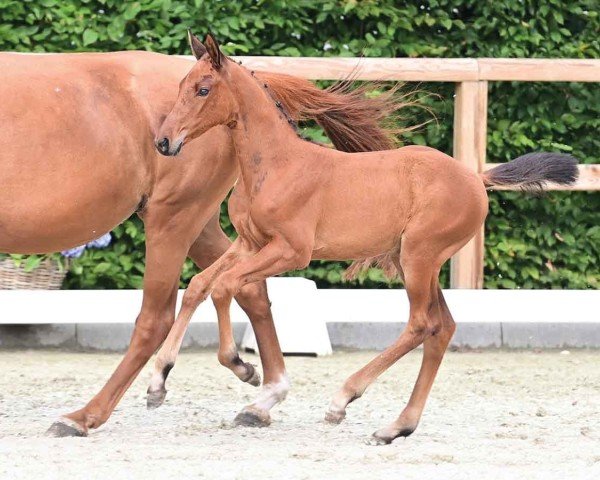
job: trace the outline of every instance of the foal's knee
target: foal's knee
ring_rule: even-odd
[[[182,304],[182,308],[196,308],[200,302],[204,301],[208,295],[207,287],[200,274],[193,277],[184,293]]]
[[[218,285],[211,293],[211,298],[215,306],[219,306],[228,301],[232,298],[232,296],[228,288],[222,285]]]
[[[456,329],[456,324],[454,320],[450,317],[445,319],[443,323],[443,328],[444,332],[448,334],[451,338],[454,334]]]
[[[237,279],[230,276],[225,273],[219,280],[217,284],[211,293],[211,297],[215,306],[217,307],[221,306],[225,306],[229,304],[239,288]]]
[[[270,317],[270,308],[271,304],[269,300],[265,282],[257,282],[255,283],[247,284],[239,291],[235,297],[236,301],[245,312],[254,319],[258,320]]]

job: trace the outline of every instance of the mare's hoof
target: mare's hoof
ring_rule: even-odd
[[[86,437],[87,433],[78,425],[74,422],[67,419],[61,419],[61,420],[54,422],[51,426],[46,432],[46,436],[51,437],[55,437],[59,438],[66,437]]]
[[[268,412],[256,409],[250,407],[246,407],[235,417],[234,422],[236,426],[252,427],[256,427],[260,428],[269,426],[271,422],[270,416]]]
[[[251,364],[246,364],[247,369],[251,369],[251,373],[249,374],[248,379],[244,382],[248,383],[253,386],[257,387],[261,385],[261,378],[260,374],[256,368]]]
[[[330,410],[326,412],[325,419],[326,422],[335,425],[340,424],[344,419],[346,415],[346,411],[332,411]]]
[[[155,409],[161,406],[164,402],[167,393],[166,389],[155,391],[148,391],[147,402],[147,409]]]

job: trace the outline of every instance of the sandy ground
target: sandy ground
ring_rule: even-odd
[[[407,400],[419,365],[421,352],[414,352],[392,368],[360,399],[349,408],[346,420],[341,426],[326,425],[322,420],[330,395],[347,375],[364,364],[374,353],[338,353],[328,358],[288,358],[287,363],[294,387],[285,403],[275,409],[272,426],[266,429],[234,428],[231,422],[239,409],[250,401],[255,390],[218,365],[214,352],[184,353],[169,379],[167,403],[157,411],[146,411],[145,397],[149,368],[136,381],[107,424],[86,438],[53,439],[44,437],[44,431],[58,415],[82,406],[104,382],[121,356],[110,354],[17,351],[0,353],[0,478],[118,479],[122,478],[317,479],[447,479],[462,478],[583,479],[600,478],[600,352],[513,352],[451,353],[447,356],[418,430],[409,439],[399,439],[390,446],[372,447],[362,441],[375,430],[395,418]]]

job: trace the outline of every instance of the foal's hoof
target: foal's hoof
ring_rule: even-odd
[[[161,406],[164,402],[167,392],[165,388],[161,390],[153,391],[148,390],[147,403],[147,409],[155,409]]]
[[[375,433],[369,438],[365,440],[366,445],[376,446],[387,445],[391,444],[395,437],[379,436]]]
[[[344,419],[346,415],[346,411],[334,411],[330,410],[326,412],[325,419],[326,422],[335,425],[340,424]]]
[[[404,427],[399,430],[394,427],[389,427],[383,428],[375,432],[370,438],[364,441],[369,445],[384,445],[391,444],[396,438],[403,437],[407,437],[411,435],[416,429],[416,425],[413,427]]]
[[[236,426],[255,427],[261,428],[270,426],[271,421],[269,412],[250,407],[246,407],[234,418],[234,423]]]
[[[253,386],[257,387],[261,385],[261,378],[260,374],[256,368],[251,364],[247,363],[246,368],[248,372],[248,376],[246,380],[243,381],[247,383],[248,383]]]
[[[50,428],[46,432],[46,436],[51,437],[55,437],[59,438],[66,437],[86,437],[87,433],[76,423],[68,419],[62,419],[53,423]]]

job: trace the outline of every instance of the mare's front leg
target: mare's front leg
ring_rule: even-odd
[[[62,417],[49,428],[48,434],[55,436],[86,436],[89,429],[97,428],[106,422],[122,396],[151,356],[166,336],[173,323],[176,299],[180,274],[189,247],[196,235],[187,230],[191,222],[181,220],[173,223],[182,227],[178,229],[157,227],[160,222],[160,215],[149,215],[145,218],[146,230],[146,269],[144,277],[144,293],[142,307],[137,319],[130,344],[124,357],[109,380],[96,396],[91,399],[85,407]],[[173,215],[168,215],[169,220],[173,220]]]
[[[263,282],[268,277],[306,266],[310,259],[310,249],[296,250],[282,238],[276,238],[254,255],[246,257],[221,275],[213,292],[212,297],[218,315],[220,342],[218,357],[220,362],[239,376],[244,374],[234,340],[231,331],[230,309],[231,301],[243,288],[247,288],[256,282]],[[263,389],[255,401],[244,408],[236,418],[236,423],[240,425],[255,426],[267,426],[270,422],[270,408],[284,400],[291,385],[283,368],[279,373],[265,378]],[[281,355],[279,344],[272,344],[257,335],[261,356],[270,357]]]
[[[153,373],[148,390],[147,408],[156,408],[162,404],[166,395],[165,383],[169,373],[174,366],[178,354],[185,334],[193,314],[198,307],[209,295],[219,275],[238,260],[240,253],[241,243],[238,238],[219,259],[208,268],[193,277],[184,294],[182,305],[177,317],[157,355]]]

